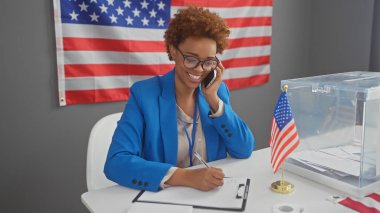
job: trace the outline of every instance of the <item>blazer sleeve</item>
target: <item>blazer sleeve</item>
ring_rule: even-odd
[[[229,91],[226,85],[222,83],[218,92],[218,96],[224,103],[224,112],[220,117],[210,118],[215,128],[219,134],[223,139],[228,153],[231,157],[238,158],[248,158],[251,154],[254,149],[255,141],[254,137],[250,129],[246,124],[235,112],[232,108],[230,104],[229,97]]]
[[[132,86],[130,92],[130,96],[125,108],[125,109],[114,133],[105,164],[104,168],[104,172],[107,178],[121,185],[142,190],[156,191],[160,190],[160,182],[172,165],[166,163],[150,161],[143,159],[143,145],[144,125],[145,127],[142,111],[138,103],[138,97],[134,92],[139,90],[136,87]]]

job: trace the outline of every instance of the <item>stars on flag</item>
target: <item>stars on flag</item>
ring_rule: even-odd
[[[118,15],[119,15],[123,16],[124,10],[119,6],[116,10]]]
[[[116,15],[115,17],[113,13],[109,18],[111,19],[111,23],[117,23],[117,18]]]
[[[280,129],[281,129],[292,119],[292,115],[291,110],[288,99],[286,95],[281,95],[278,102],[274,112],[274,116]]]
[[[165,4],[161,1],[158,5],[158,9],[160,10],[164,10]]]
[[[98,16],[94,11],[92,15],[89,15],[91,19],[91,21],[99,22],[98,21],[99,16]]]
[[[67,23],[86,24],[133,27],[138,28],[160,28],[165,29],[170,20],[170,1],[168,0],[112,0],[61,0],[62,21]]]
[[[144,1],[139,4],[141,4],[141,8],[144,9],[148,9],[148,7],[149,3],[148,3],[144,0]]]
[[[124,3],[124,7],[126,8],[128,8],[126,7],[131,8],[131,2],[128,0],[124,0],[123,3]]]
[[[125,20],[127,21],[127,25],[133,25],[133,20],[129,15]]]
[[[114,0],[107,0],[108,5],[114,5]]]
[[[86,11],[87,13],[87,9],[89,6],[88,4],[87,6],[83,0],[82,4],[77,5],[80,7],[80,11]]]
[[[153,9],[149,12],[150,16],[151,17],[156,17],[157,12]]]
[[[161,18],[158,20],[157,19],[158,25],[159,26],[164,26],[165,21]]]
[[[141,10],[140,12],[136,7],[132,12],[133,13],[135,17],[139,17],[140,15]]]
[[[71,20],[77,20],[78,22],[78,18],[79,14],[75,13],[74,9],[69,15],[71,16]]]
[[[108,13],[107,10],[108,10],[108,6],[107,8],[103,3],[102,5],[98,7],[101,9],[101,13]]]
[[[147,20],[146,17],[143,17],[145,18],[141,20],[143,24],[143,26],[148,26],[149,22],[148,18]]]

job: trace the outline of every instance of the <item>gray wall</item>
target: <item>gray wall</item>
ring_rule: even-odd
[[[375,1],[375,3],[373,15],[374,16],[373,21],[372,38],[372,42],[371,47],[372,47],[371,51],[370,68],[371,71],[376,71],[380,72],[380,1]]]
[[[95,122],[105,115],[123,110],[124,102],[58,107],[57,100],[57,84],[52,0],[44,1],[19,1],[3,0],[0,9],[0,137],[0,212],[87,212],[80,200],[80,195],[86,191],[85,172],[87,142],[90,131]],[[272,70],[270,82],[264,86],[245,89],[231,92],[232,104],[239,115],[244,118],[253,131],[257,141],[257,149],[267,147],[273,108],[279,92],[280,79],[284,79],[357,69],[368,69],[370,58],[369,54],[373,9],[373,0],[277,0],[274,7],[272,56],[271,60]],[[379,59],[379,48],[371,52]],[[372,63],[374,67],[378,67],[378,60]],[[379,47],[379,39],[373,41]],[[380,23],[378,14],[375,22]]]
[[[313,74],[326,74],[336,72],[343,72],[357,70],[369,70],[369,64],[371,49],[371,38],[372,28],[373,10],[374,0],[316,0],[311,3],[312,12],[310,44],[310,60],[309,67]]]
[[[262,86],[232,91],[231,96],[232,105],[237,112],[246,122],[251,128],[255,136],[257,142],[256,149],[268,147],[268,143],[272,118],[272,113],[280,91],[280,81],[283,79],[295,78],[307,75],[310,75],[308,67],[309,56],[308,58],[309,46],[310,16],[311,12],[310,5],[310,1],[298,0],[278,0],[274,7],[273,18],[271,68],[271,73],[270,82]]]

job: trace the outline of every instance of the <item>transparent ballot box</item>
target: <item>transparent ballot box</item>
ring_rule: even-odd
[[[300,144],[294,152],[286,159],[285,169],[289,171],[334,188],[346,194],[357,197],[362,197],[373,192],[380,190],[380,72],[351,72],[334,74],[286,80],[281,81],[281,85],[288,85],[287,93],[300,139]]]

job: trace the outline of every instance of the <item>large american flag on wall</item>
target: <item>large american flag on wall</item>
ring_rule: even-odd
[[[235,89],[264,84],[269,80],[269,70],[272,16],[272,0],[146,0],[53,0],[55,20],[59,97],[60,105],[128,100],[129,94],[129,89],[134,82],[166,73],[174,67],[173,63],[169,61],[166,51],[163,36],[170,20],[178,10],[190,5],[206,7],[223,17],[231,29],[231,33],[228,47],[220,57],[226,69],[223,78],[230,89]]]

